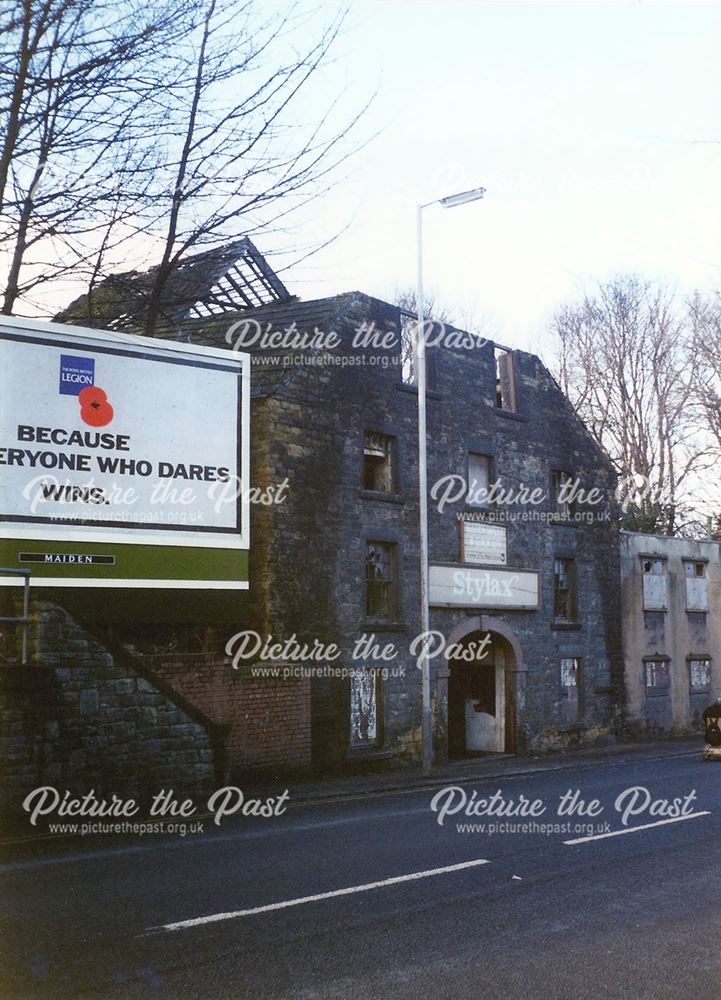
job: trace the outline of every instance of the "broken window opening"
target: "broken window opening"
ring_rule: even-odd
[[[363,474],[363,488],[370,491],[386,493],[391,493],[395,491],[393,460],[393,438],[389,436],[366,431],[364,435]]]
[[[562,658],[560,662],[561,684],[561,721],[567,724],[576,724],[580,718],[580,696],[581,674],[581,658],[573,658]]]
[[[574,559],[558,558],[554,560],[554,616],[556,620],[572,622],[576,620],[576,597],[575,564]]]
[[[366,553],[366,614],[367,618],[393,620],[398,617],[398,587],[396,545],[392,543],[368,541]]]
[[[505,411],[516,412],[517,406],[513,352],[499,347],[495,347],[496,382],[495,386],[496,404],[497,408]]]
[[[670,673],[669,662],[666,660],[651,660],[645,662],[645,686],[647,695],[663,695],[668,693],[670,686]]]

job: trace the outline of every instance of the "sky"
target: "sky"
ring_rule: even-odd
[[[721,59],[721,3],[494,3],[422,0],[351,0],[348,25],[325,82],[351,110],[376,94],[357,134],[359,140],[373,136],[345,167],[343,180],[305,215],[303,239],[320,242],[337,232],[338,238],[306,262],[282,272],[289,289],[305,299],[355,289],[387,299],[416,283],[415,205],[481,185],[487,190],[484,200],[447,210],[435,204],[424,210],[424,283],[455,316],[479,325],[498,342],[544,353],[549,319],[557,307],[615,274],[631,271],[668,285],[680,294],[721,286]]]

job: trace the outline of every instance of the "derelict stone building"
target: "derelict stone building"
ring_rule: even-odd
[[[611,739],[622,694],[618,536],[613,504],[614,470],[538,358],[438,328],[429,345],[428,452],[431,628],[436,632],[432,665],[436,753],[439,760],[482,752],[538,750]],[[248,615],[237,626],[301,645],[337,644],[339,657],[326,664],[290,658],[281,665],[301,683],[309,720],[310,757],[317,768],[339,767],[363,760],[418,756],[420,743],[421,683],[413,642],[420,630],[417,390],[403,358],[403,317],[397,308],[357,292],[317,301],[277,303],[256,311],[183,324],[184,333],[197,343],[238,346],[253,353],[251,486],[259,491],[286,482],[282,504],[253,504]],[[236,667],[263,691],[258,669],[280,664],[258,658],[236,658]],[[568,483],[575,480],[588,496],[569,495]],[[334,347],[325,350],[322,335],[333,333]],[[286,723],[276,716],[277,740]],[[289,722],[289,739],[297,730],[297,719]]]

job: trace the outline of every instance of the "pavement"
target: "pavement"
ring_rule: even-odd
[[[721,867],[721,764],[703,763],[699,745],[684,742],[534,760],[484,760],[429,778],[389,775],[329,782],[291,788],[288,808],[276,816],[236,816],[123,840],[111,835],[83,838],[45,855],[30,853],[0,865],[1,1000],[252,1000],[524,1000],[531,995],[547,1000],[662,1000],[711,995],[721,979],[718,896]],[[437,782],[463,786],[440,792]]]
[[[291,782],[292,794],[295,801],[326,801],[369,796],[422,788],[442,787],[450,782],[458,784],[469,783],[482,779],[524,776],[542,772],[589,766],[619,766],[631,761],[651,760],[701,754],[704,746],[701,738],[632,743],[619,743],[600,748],[592,748],[562,753],[551,753],[535,756],[524,756],[505,754],[490,754],[433,768],[431,775],[424,775],[418,766],[374,774],[324,778],[315,781]]]
[[[277,794],[278,787],[288,787],[293,803],[333,802],[346,799],[351,800],[423,789],[440,788],[450,783],[461,785],[492,778],[503,779],[580,767],[621,766],[631,761],[651,760],[701,754],[704,745],[701,740],[678,739],[652,742],[614,744],[605,747],[533,756],[490,754],[433,768],[431,775],[424,775],[420,767],[409,767],[370,774],[334,776],[302,781],[279,777],[272,782],[268,779],[257,785],[242,784],[245,790],[259,797]],[[12,856],[13,848],[26,844],[39,843],[46,850],[57,844],[62,848],[68,840],[76,839],[74,834],[50,833],[44,828],[32,828],[22,815],[12,829],[0,831],[0,859]],[[207,818],[210,814],[203,811],[197,818]]]

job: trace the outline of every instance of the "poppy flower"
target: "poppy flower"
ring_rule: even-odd
[[[78,398],[81,408],[81,419],[90,426],[97,427],[105,426],[112,421],[114,414],[113,408],[107,400],[107,395],[102,388],[95,386],[88,386],[79,393]]]

